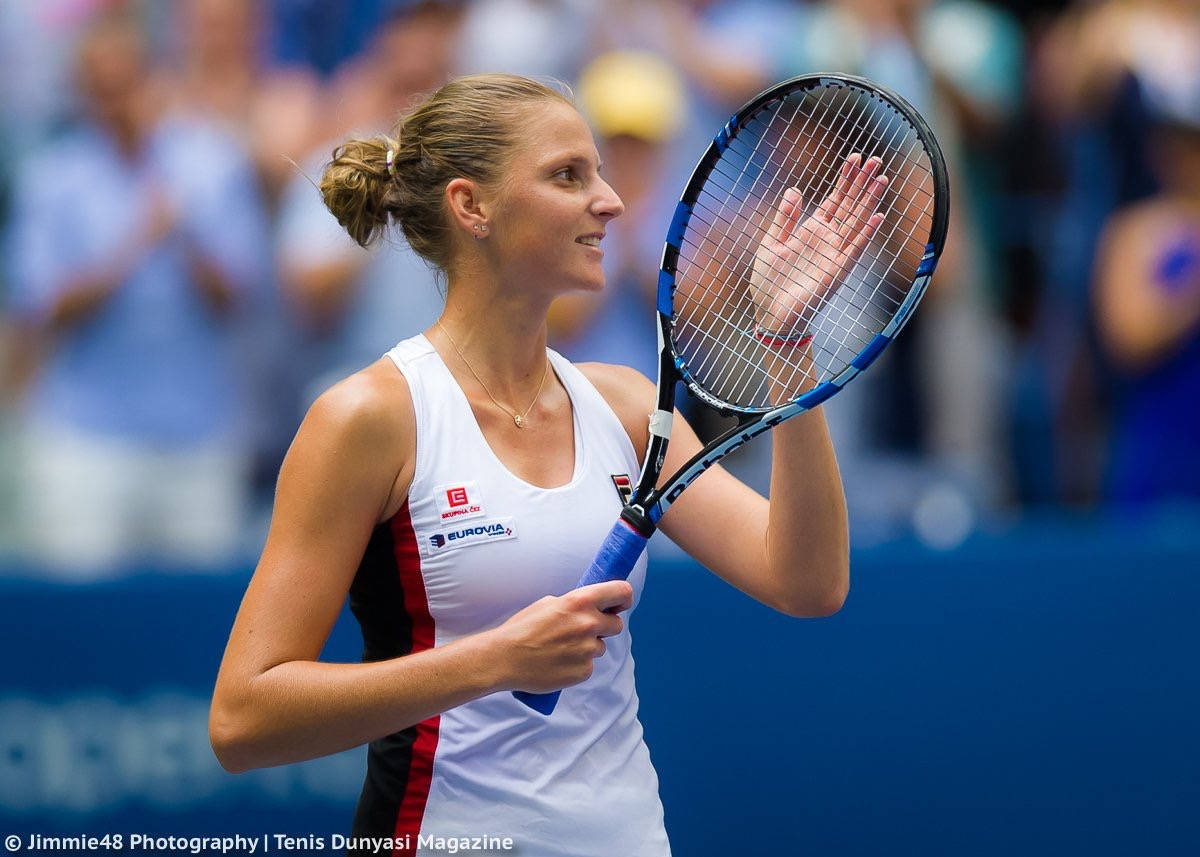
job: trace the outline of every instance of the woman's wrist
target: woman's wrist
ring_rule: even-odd
[[[812,342],[812,335],[810,331],[797,328],[774,330],[756,322],[754,326],[750,331],[750,335],[769,348],[801,348]]]
[[[508,644],[501,638],[498,627],[461,638],[456,644],[466,649],[473,666],[472,673],[477,682],[473,689],[479,691],[480,696],[515,688],[517,684],[508,653]]]
[[[759,324],[755,324],[752,333],[760,343],[770,348],[792,348],[806,346],[812,342],[813,336],[809,331],[775,331],[765,328]]]

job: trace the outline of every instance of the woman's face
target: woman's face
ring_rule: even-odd
[[[600,160],[591,132],[578,112],[565,103],[550,101],[528,107],[521,132],[522,138],[498,190],[488,234],[489,250],[495,254],[506,279],[523,285],[538,283],[555,293],[578,290],[597,291],[604,287],[603,239],[607,223],[623,211],[623,202],[599,174]]]

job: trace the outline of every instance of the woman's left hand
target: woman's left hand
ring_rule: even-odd
[[[834,291],[862,253],[885,216],[876,210],[888,182],[888,176],[879,173],[883,161],[877,157],[868,158],[864,164],[860,153],[847,157],[835,187],[812,215],[801,221],[805,203],[798,188],[786,189],[772,223],[755,254],[749,291],[756,307],[756,321],[763,329],[786,336],[805,328],[818,308]]]

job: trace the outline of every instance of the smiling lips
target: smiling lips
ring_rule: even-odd
[[[600,241],[604,237],[603,233],[594,233],[578,237],[575,242],[599,249]]]

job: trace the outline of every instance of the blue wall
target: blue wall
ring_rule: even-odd
[[[644,720],[676,854],[1162,855],[1200,853],[1200,669],[1200,527],[1054,522],[976,538],[951,554],[900,542],[854,553],[852,594],[842,613],[824,620],[791,621],[755,604],[688,562],[658,561],[633,624]],[[248,572],[218,577],[137,576],[115,583],[78,587],[34,581],[11,571],[0,579],[0,642],[6,654],[0,692],[0,833],[143,832],[181,835],[346,832],[363,765],[361,749],[317,762],[232,777],[215,765],[205,734],[207,697]],[[326,649],[327,660],[356,659],[357,631],[344,615]]]

